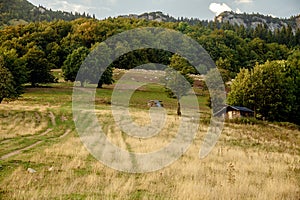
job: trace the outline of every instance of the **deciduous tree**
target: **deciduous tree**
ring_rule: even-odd
[[[288,74],[289,68],[286,61],[274,61],[270,62],[268,61],[265,63],[260,65],[258,64],[250,71],[246,69],[241,70],[241,71],[233,82],[228,98],[228,103],[232,105],[237,105],[249,107],[253,109],[259,116],[264,117],[269,120],[286,121],[290,121],[289,115],[292,111],[294,103],[296,98],[295,89],[295,84],[293,78]]]
[[[188,76],[188,74],[191,70],[191,66],[187,61],[187,60],[183,58],[179,55],[178,54],[174,54],[171,58],[169,67],[165,70],[166,72],[166,78],[165,82],[166,90],[169,96],[169,97],[176,98],[177,100],[177,115],[181,116],[181,109],[180,100],[183,96],[187,95],[192,86],[193,82],[193,79]]]
[[[37,86],[38,83],[45,83],[54,82],[54,77],[51,73],[50,68],[51,70],[51,65],[47,60],[45,57],[45,53],[37,46],[33,45],[22,58],[25,61],[28,74],[28,82],[33,86]]]
[[[85,47],[79,47],[70,54],[68,55],[66,60],[65,60],[62,68],[64,79],[67,81],[75,81],[78,71],[83,62],[89,53],[89,49]],[[78,80],[81,81],[81,85],[83,85],[84,80]]]

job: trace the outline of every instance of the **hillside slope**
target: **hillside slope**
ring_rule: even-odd
[[[71,13],[60,11],[55,11],[49,10],[41,6],[36,6],[32,4],[26,0],[0,0],[0,27],[3,26],[10,25],[25,24],[29,22],[40,21],[51,21],[57,19],[61,19],[69,21],[80,17],[91,17],[84,14],[82,15],[78,13],[73,14]]]
[[[300,15],[288,18],[289,19],[284,19],[258,14],[246,14],[248,13],[239,14],[232,12],[224,12],[215,18],[215,22],[216,22],[220,25],[227,23],[234,25],[242,26],[242,25],[246,28],[251,28],[255,29],[259,25],[266,25],[267,28],[273,32],[277,29],[281,29],[283,27],[291,26],[294,32],[298,29],[300,29]],[[122,17],[129,18],[144,19],[152,21],[165,22],[186,22],[190,24],[190,25],[194,25],[200,23],[203,25],[208,25],[208,21],[195,18],[190,18],[192,19],[182,17],[177,19],[173,17],[163,13],[159,11],[155,12],[144,13],[139,15],[135,14],[125,15],[119,16]]]

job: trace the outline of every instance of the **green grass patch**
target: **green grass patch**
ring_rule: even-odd
[[[153,194],[149,191],[144,189],[138,189],[129,194],[129,198],[127,199],[132,200],[149,199],[157,199],[155,200],[162,199],[166,199],[161,195],[157,194]]]

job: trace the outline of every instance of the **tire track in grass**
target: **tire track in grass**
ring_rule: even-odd
[[[126,136],[127,134],[123,132],[120,134],[122,134],[122,138],[124,143],[125,143],[126,147],[126,150],[131,153],[130,156],[130,158],[132,166],[132,171],[137,171],[138,167],[138,165],[135,155],[133,153],[131,145],[127,142],[126,141]]]
[[[1,152],[5,154],[3,155],[2,156],[4,156],[13,152],[22,151],[22,149],[26,148],[29,146],[33,145],[39,141],[36,141],[39,137],[42,137],[54,130],[52,128],[48,128],[48,129],[41,133],[35,136],[33,135],[29,135],[18,138],[11,138],[3,140],[0,142],[1,146],[1,150],[7,150],[7,152]],[[25,144],[30,140],[35,140],[35,141],[34,143],[27,145]],[[1,159],[2,157],[0,157],[0,161]],[[0,155],[1,156],[1,153]]]
[[[52,111],[49,111],[49,115],[51,122],[53,126],[56,126],[56,122],[55,118],[56,118]]]
[[[131,153],[133,153],[133,151],[131,146],[127,141],[126,143],[127,134],[122,131],[118,129],[116,131],[115,126],[111,125],[105,124],[103,128],[103,130],[105,133],[108,140],[110,140],[111,143],[115,145],[119,148],[127,151]],[[128,157],[128,162],[130,162],[132,171],[137,171],[138,165],[136,158],[134,154],[130,154]],[[114,156],[113,158],[112,156],[112,162],[120,162],[116,160],[115,160]],[[104,145],[103,149],[106,148]],[[120,136],[118,135],[119,133],[120,135]],[[104,152],[106,151],[104,150],[103,150]]]
[[[22,153],[27,150],[29,150],[42,143],[43,142],[45,141],[41,140],[39,141],[38,141],[30,145],[25,147],[11,152],[4,155],[0,157],[0,160],[4,160],[10,157],[21,154]],[[67,129],[64,134],[61,135],[55,138],[63,138],[68,135],[71,131],[71,129]],[[38,136],[43,136],[52,131],[54,129],[50,129],[50,128],[48,129],[43,133]]]
[[[51,125],[53,128],[49,128],[47,129],[42,133],[38,135],[32,136],[34,135],[29,135],[21,138],[21,142],[25,139],[35,139],[36,141],[32,144],[25,146],[26,145],[20,147],[20,146],[13,149],[9,152],[9,151],[3,155],[1,155],[0,160],[3,160],[13,156],[18,155],[22,153],[27,150],[29,150],[44,142],[43,137],[53,131],[55,126],[57,126],[56,119],[56,117],[52,111],[50,111],[49,110],[48,115],[50,119]],[[73,130],[69,129],[66,129],[63,134],[53,137],[47,138],[51,140],[60,139],[65,137]],[[7,144],[11,141],[14,140],[10,138],[0,142],[0,144]],[[39,117],[37,113],[35,113],[35,117],[38,118],[40,118]]]
[[[0,160],[3,160],[8,158],[12,156],[18,155],[22,153],[24,151],[31,149],[36,146],[42,143],[44,141],[39,141],[37,142],[36,142],[33,144],[24,148],[11,152],[0,157]]]
[[[40,136],[44,136],[53,130],[52,128],[48,128],[45,132],[39,135]]]
[[[71,129],[67,129],[65,133],[59,136],[59,138],[63,138],[68,135],[71,131]]]
[[[22,136],[22,139],[28,138],[30,138],[28,139],[37,137],[41,136],[44,136],[48,134],[50,132],[54,130],[52,128],[48,128],[46,131],[41,133],[42,134],[34,135],[28,135]],[[4,139],[0,141],[0,144],[5,144],[11,141],[17,139],[15,138],[6,138],[8,139]]]

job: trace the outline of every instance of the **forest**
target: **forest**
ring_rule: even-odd
[[[82,17],[87,18],[91,18],[91,16],[85,13],[81,14],[77,12],[73,13],[62,11],[56,11],[50,10],[40,5],[36,6],[25,0],[0,0],[0,28],[10,25],[26,24],[30,22],[45,21],[51,21],[59,19],[70,21]]]
[[[294,31],[288,26],[273,32],[268,30],[266,26],[259,25],[255,28],[247,28],[227,23],[219,23],[215,22],[191,24],[187,22],[161,22],[121,17],[99,20],[92,18],[81,18],[70,21],[61,20],[32,22],[25,25],[7,26],[0,30],[0,77],[0,102],[4,99],[8,100],[18,98],[24,91],[24,84],[30,84],[33,88],[41,84],[56,81],[50,70],[62,68],[65,81],[74,81],[78,70],[82,62],[91,51],[100,43],[112,36],[127,30],[144,27],[160,27],[178,31],[196,40],[209,54],[215,62],[222,75],[224,82],[232,82],[231,91],[228,96],[228,103],[248,107],[256,111],[258,117],[270,120],[287,121],[299,124],[300,102],[300,30]],[[104,84],[112,84],[112,68],[130,69],[145,63],[161,63],[169,66],[173,53],[152,49],[143,49],[125,54],[111,64],[98,84],[99,88]],[[192,66],[187,73],[197,73]],[[113,48],[123,48],[123,43]]]

